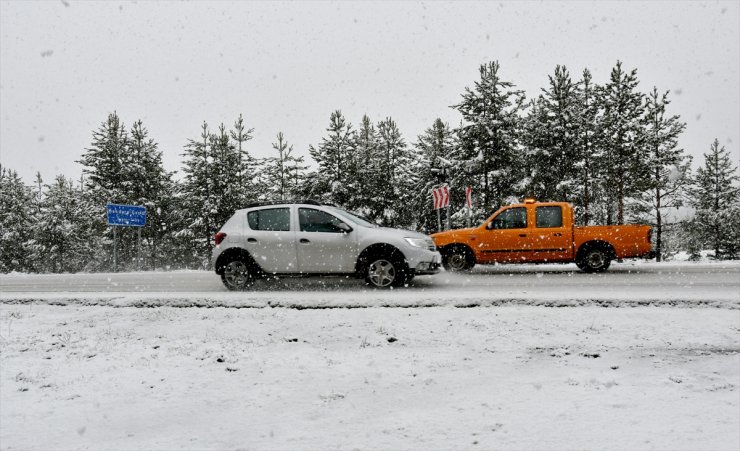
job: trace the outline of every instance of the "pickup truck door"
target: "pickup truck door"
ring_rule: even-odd
[[[526,261],[530,256],[529,246],[530,242],[529,235],[531,230],[528,226],[526,207],[512,207],[501,211],[487,224],[486,229],[480,238],[479,244],[473,248],[477,258],[480,263],[501,262],[515,262]]]
[[[531,229],[530,237],[531,261],[543,262],[552,261],[562,261],[572,259],[572,225],[570,220],[564,216],[563,206],[558,205],[548,205],[544,206],[537,206],[535,209],[534,228]]]

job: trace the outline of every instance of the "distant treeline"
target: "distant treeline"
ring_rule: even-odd
[[[333,112],[321,142],[307,149],[314,166],[298,156],[282,132],[277,133],[272,156],[256,160],[248,148],[254,131],[239,117],[229,129],[223,123],[214,129],[205,122],[182,149],[182,170],[178,179],[163,168],[161,151],[140,120],[128,128],[114,112],[92,134],[91,145],[82,152],[83,179],[74,182],[61,174],[48,184],[38,176],[35,185],[27,187],[13,170],[0,168],[0,272],[59,272],[112,270],[113,233],[106,224],[105,205],[109,203],[142,205],[148,208],[148,224],[142,231],[142,261],[136,261],[136,230],[120,227],[116,233],[120,269],[201,268],[208,265],[214,232],[239,208],[252,201],[311,198],[344,206],[379,224],[432,232],[438,223],[431,202],[431,188],[448,182],[452,195],[451,221],[454,227],[465,225],[464,187],[473,187],[473,217],[480,221],[501,205],[529,196],[541,199],[573,202],[579,224],[617,224],[640,221],[656,226],[655,243],[661,259],[682,250],[696,256],[701,249],[711,249],[715,258],[737,258],[740,253],[740,193],[737,167],[719,142],[708,143],[703,162],[693,171],[691,158],[676,143],[686,127],[679,115],[669,113],[669,93],[654,87],[646,92],[640,91],[636,69],[625,70],[619,61],[604,84],[595,83],[587,69],[575,80],[564,66],[557,66],[538,96],[530,98],[512,82],[503,79],[498,61],[480,65],[480,78],[464,90],[455,108],[464,118],[456,128],[438,119],[412,142],[407,142],[392,117],[375,122],[365,115],[355,127],[338,111]],[[678,222],[675,218],[679,207],[690,207],[694,216]]]

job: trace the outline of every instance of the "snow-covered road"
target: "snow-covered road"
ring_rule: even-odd
[[[276,306],[306,308],[328,307],[419,306],[453,305],[464,306],[515,304],[520,305],[663,305],[704,304],[734,308],[740,308],[740,262],[706,263],[663,263],[628,262],[614,264],[608,272],[594,275],[582,273],[573,265],[507,265],[478,267],[470,274],[443,273],[416,278],[409,287],[390,291],[368,289],[362,282],[355,279],[316,278],[258,282],[251,291],[237,293],[227,292],[216,275],[208,271],[186,271],[94,274],[32,275],[13,274],[0,276],[0,303],[40,303],[125,306],[200,306],[253,307]]]

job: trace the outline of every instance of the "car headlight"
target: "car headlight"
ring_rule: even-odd
[[[430,246],[434,246],[434,244],[431,240],[423,238],[414,238],[406,237],[405,239],[408,244],[415,247],[424,248],[430,248]]]

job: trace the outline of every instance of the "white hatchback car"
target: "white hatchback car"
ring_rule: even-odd
[[[216,234],[213,255],[214,269],[229,290],[242,290],[249,287],[257,278],[269,276],[351,275],[365,280],[369,285],[380,288],[404,285],[415,276],[439,273],[441,257],[430,237],[420,233],[398,229],[380,227],[342,209],[314,201],[252,204],[236,212]]]

